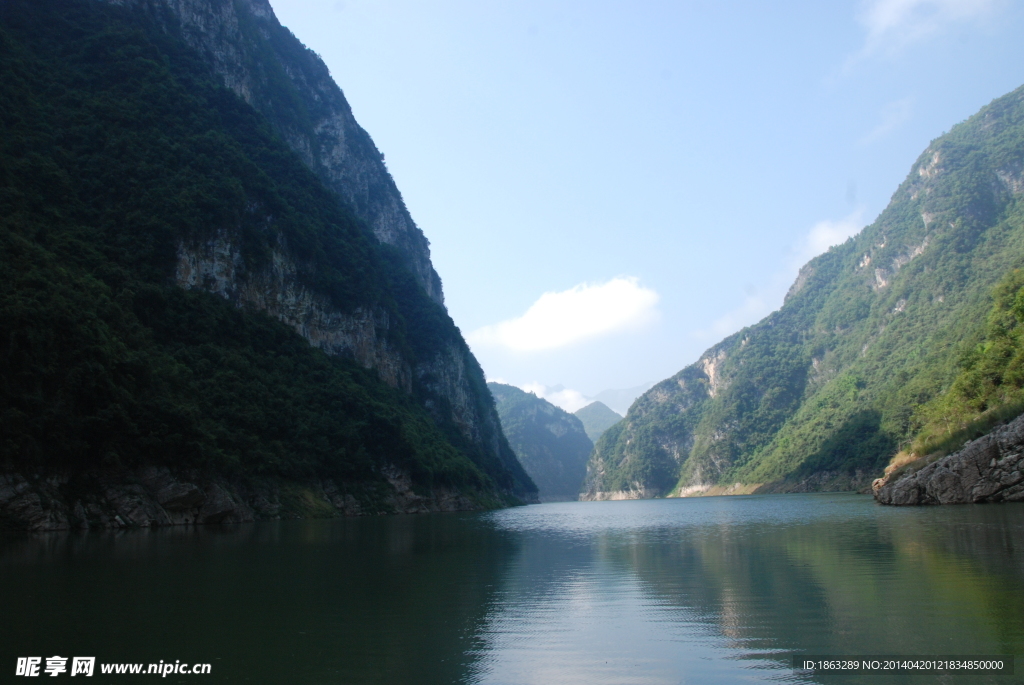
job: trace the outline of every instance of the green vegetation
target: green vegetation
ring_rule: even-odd
[[[586,472],[586,466],[593,444],[586,434],[582,422],[575,416],[544,400],[513,386],[491,382],[486,385],[493,395],[505,434],[527,472],[536,484],[542,501],[577,500]]]
[[[997,401],[1013,401],[1004,386],[1016,383],[1005,346],[990,336],[984,364],[970,356],[984,336],[990,294],[999,280],[1024,263],[1024,205],[1020,201],[1024,178],[1024,89],[997,100],[928,146],[879,218],[854,238],[805,264],[782,309],[707,350],[701,360],[655,386],[635,403],[623,422],[606,433],[596,444],[588,489],[606,491],[644,486],[659,493],[713,491],[732,484],[774,490],[864,487],[931,420],[961,421]],[[961,414],[943,413],[949,404],[928,405],[956,383]],[[991,375],[995,358],[1008,363],[999,380]],[[956,381],[962,358],[971,380]]]
[[[265,118],[219,84],[209,68],[181,42],[153,27],[144,14],[97,2],[9,0],[0,11],[0,239],[0,431],[4,469],[120,469],[150,462],[242,478],[254,476],[300,480],[328,476],[351,483],[381,481],[380,466],[393,463],[409,471],[419,486],[447,485],[489,492],[529,492],[533,487],[497,428],[480,427],[481,439],[469,440],[425,379],[415,379],[411,395],[389,387],[350,360],[325,355],[283,324],[210,293],[177,289],[173,280],[179,245],[199,244],[225,231],[237,237],[244,259],[236,277],[241,285],[268,265],[274,250],[285,250],[299,266],[298,280],[342,312],[380,307],[389,317],[388,341],[412,366],[449,348],[464,357],[481,416],[493,410],[482,373],[447,313],[427,297],[393,251],[382,247],[277,137]],[[499,444],[497,456],[482,446]]]
[[[587,435],[595,443],[607,429],[619,422],[624,418],[599,401],[595,401],[573,413],[582,423]]]
[[[1020,415],[1024,410],[1024,286],[1024,272],[1014,269],[993,290],[994,303],[987,318],[984,340],[966,351],[958,361],[959,372],[946,392],[920,407],[916,417],[923,426],[904,454],[906,458],[943,456],[961,447],[964,442],[981,436],[997,425]]]

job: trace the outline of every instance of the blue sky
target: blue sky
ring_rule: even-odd
[[[1024,83],[1024,6],[1007,0],[881,0],[817,2],[633,2],[338,0],[271,0],[279,19],[326,62],[361,124],[376,140],[415,220],[428,236],[450,313],[469,341],[489,378],[538,389],[562,384],[567,390],[555,398],[571,409],[580,397],[661,380],[696,360],[707,347],[778,308],[801,263],[873,221],[929,142],[991,101]]]

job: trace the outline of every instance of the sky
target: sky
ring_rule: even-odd
[[[801,264],[874,221],[927,144],[992,100],[1024,84],[1024,4],[1006,0],[867,0],[819,2],[456,0],[270,0],[281,23],[323,58],[359,120],[380,149],[414,219],[430,240],[433,264],[443,280],[446,305],[490,379],[528,388],[572,411],[603,390],[641,386],[669,377],[693,362],[711,345],[778,309]]]

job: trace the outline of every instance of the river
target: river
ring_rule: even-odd
[[[209,675],[101,675],[99,665],[91,682],[283,683],[470,683],[474,684],[828,682],[1024,683],[1024,504],[918,508],[883,508],[862,494],[802,494],[613,502],[553,503],[490,512],[272,522],[227,526],[122,531],[0,535],[0,682],[32,680],[13,677],[18,657],[96,656],[96,663],[210,663]],[[1016,675],[817,674],[793,669],[792,655],[1016,655]]]

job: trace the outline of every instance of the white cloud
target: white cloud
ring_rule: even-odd
[[[1000,4],[1002,0],[867,0],[859,18],[868,33],[860,57],[878,53],[894,53],[911,44],[943,30],[947,27],[986,17]]]
[[[864,210],[858,209],[845,217],[835,221],[826,219],[815,224],[798,244],[794,248],[794,255],[788,269],[794,276],[800,267],[812,258],[825,252],[831,247],[844,242],[863,228],[862,216]]]
[[[530,383],[519,387],[526,392],[530,392],[570,413],[574,412],[591,403],[592,399],[586,397],[578,391],[557,386],[550,389],[540,383]]]
[[[868,144],[883,137],[911,119],[913,106],[912,98],[908,97],[886,104],[881,111],[881,121],[860,140],[860,144]]]
[[[580,284],[566,291],[545,293],[520,317],[477,329],[468,335],[467,339],[471,344],[499,346],[516,351],[538,351],[566,347],[578,342],[624,330],[638,328],[658,318],[656,307],[659,297],[655,291],[639,285],[637,279],[632,277],[619,277],[602,284]]]

